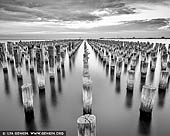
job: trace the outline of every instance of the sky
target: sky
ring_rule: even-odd
[[[0,39],[46,39],[69,38],[93,38],[110,37],[114,38],[133,37],[143,38],[150,37],[170,37],[170,0],[0,0]]]

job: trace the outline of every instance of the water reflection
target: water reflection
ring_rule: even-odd
[[[101,63],[103,64],[103,68],[105,68],[106,64],[106,62],[104,61]]]
[[[102,60],[100,56],[99,55],[98,53],[98,60],[100,63],[101,64],[102,64]]]
[[[109,65],[106,65],[106,76],[108,76],[109,72]]]
[[[139,127],[138,125],[139,129],[139,134],[145,135],[149,135],[150,134],[151,124],[151,118],[152,120],[151,116],[148,116],[144,114],[141,112],[140,111],[139,123]]]
[[[9,65],[10,62],[10,58],[7,57],[7,61]]]
[[[164,90],[158,89],[158,106],[161,108],[165,107],[164,106],[165,101],[166,91]]]
[[[72,61],[70,57],[69,59],[69,69],[71,73],[72,71]]]
[[[169,76],[168,83],[167,89],[169,90],[170,86],[170,78]]]
[[[48,74],[49,70],[48,63],[45,63],[45,69]]]
[[[153,83],[154,77],[154,72],[152,71],[150,71],[150,83]]]
[[[120,78],[116,78],[116,93],[118,93],[119,94],[121,89],[120,84]]]
[[[38,65],[36,63],[36,58],[34,56],[34,66]]]
[[[63,64],[62,69],[62,78],[65,79],[65,66]]]
[[[98,59],[98,53],[97,52],[93,50],[95,54],[95,58]],[[92,47],[92,49],[93,49],[93,48]]]
[[[36,130],[36,125],[34,120],[30,121],[25,121],[26,126],[26,130],[29,131],[36,131],[37,129]]]
[[[110,71],[110,81],[113,82],[114,80],[114,71]]]
[[[9,83],[8,72],[4,73],[4,79],[5,87],[5,91],[6,95],[10,95],[10,88]]]
[[[127,89],[126,96],[126,106],[127,108],[131,108],[132,106],[132,102],[133,94],[133,90],[131,90]]]
[[[92,114],[92,106],[85,106],[87,107],[83,107],[83,115],[90,114]]]
[[[22,93],[22,88],[21,88],[23,84],[23,79],[19,79],[18,82],[18,87],[19,101],[20,105],[23,106]]]
[[[43,126],[43,127],[47,127],[49,123],[49,117],[47,107],[46,105],[45,92],[44,93],[40,93],[39,95],[40,101],[40,112],[41,122]]]
[[[12,77],[15,78],[16,76],[15,70],[14,63],[11,64],[11,69]]]
[[[29,111],[26,111],[25,109],[25,120],[26,130],[29,131],[35,131],[36,129],[36,125],[34,119],[34,113],[33,109]]]
[[[61,76],[61,72],[59,71],[57,71],[57,77],[58,85],[58,89],[59,93],[62,93],[62,89]]]
[[[140,92],[142,92],[143,85],[145,85],[145,79],[141,78],[140,83]]]
[[[140,61],[139,60],[139,54],[136,59],[136,65],[138,65]]]
[[[75,66],[75,61],[76,55],[75,53],[72,57],[73,66]]]
[[[124,74],[128,73],[127,72],[127,66],[124,66]]]
[[[25,62],[26,66],[26,70],[28,73],[29,68],[29,64],[27,58]]]
[[[23,63],[23,61],[24,57],[21,57],[21,66],[25,65]]]
[[[51,78],[50,77],[50,81],[51,93],[51,98],[52,106],[54,106],[54,108],[57,104],[57,96],[55,86],[55,80]]]
[[[34,94],[38,93],[37,92],[36,87],[36,82],[34,72],[33,70],[30,74],[31,78],[31,81],[33,89]]]

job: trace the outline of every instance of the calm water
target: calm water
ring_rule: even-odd
[[[77,123],[76,125],[77,118],[83,114],[82,91],[83,56],[84,49],[82,44],[74,58],[72,58],[70,62],[67,54],[66,56],[65,65],[65,70],[58,74],[56,72],[55,82],[50,82],[48,72],[48,67],[45,67],[46,73],[46,91],[44,97],[40,96],[37,85],[36,72],[34,74],[30,74],[29,68],[23,60],[23,83],[18,81],[16,76],[14,67],[9,63],[8,66],[8,73],[4,75],[1,64],[0,67],[0,130],[66,130],[68,136],[77,136]],[[128,93],[126,89],[127,85],[127,71],[123,66],[121,79],[117,80],[115,76],[111,81],[110,74],[99,60],[97,56],[88,44],[89,53],[90,51],[89,60],[89,68],[93,83],[93,106],[92,113],[97,117],[97,136],[112,136],[110,135],[121,136],[127,135],[131,136],[146,135],[157,136],[161,135],[166,136],[170,136],[170,82],[166,93],[162,94],[158,94],[158,89],[157,89],[151,122],[141,121],[139,119],[139,112],[141,92],[141,87],[143,84],[140,79],[140,71],[139,69],[140,63],[138,63],[135,74],[135,85],[133,93]],[[34,92],[34,109],[35,119],[31,124],[25,123],[25,117],[21,99],[21,85],[25,83],[32,83]],[[147,83],[153,83],[154,87],[158,88],[160,72],[160,61],[157,61],[157,65],[155,73],[151,73],[149,69],[146,80]],[[170,40],[153,40],[152,38],[151,42],[155,42],[170,43]],[[158,53],[158,60],[160,60],[160,56]]]

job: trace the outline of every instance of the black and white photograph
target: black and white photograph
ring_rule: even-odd
[[[170,0],[0,0],[0,136],[170,136]]]

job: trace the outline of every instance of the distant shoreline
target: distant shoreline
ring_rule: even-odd
[[[47,40],[45,41],[57,40],[70,39],[166,39],[164,40],[169,39],[170,39],[170,38],[62,38],[56,39],[58,38],[54,39],[49,39],[51,38],[47,39],[11,39],[13,38],[9,39],[8,38],[6,39],[0,39],[1,41],[4,40],[14,40],[18,41],[22,40],[20,41],[25,40],[30,40],[35,41],[33,40],[38,41],[38,40],[41,41]]]
[[[170,39],[170,38],[98,38],[101,39]]]
[[[47,41],[58,40],[71,39],[87,39],[85,38],[62,38],[56,39],[58,38],[54,39],[40,39],[36,38],[38,39],[0,39],[1,41],[4,40],[13,40],[18,41],[22,40],[21,41],[26,40],[39,41],[37,40],[42,41],[46,40]],[[98,39],[99,39],[99,38],[98,37]]]

